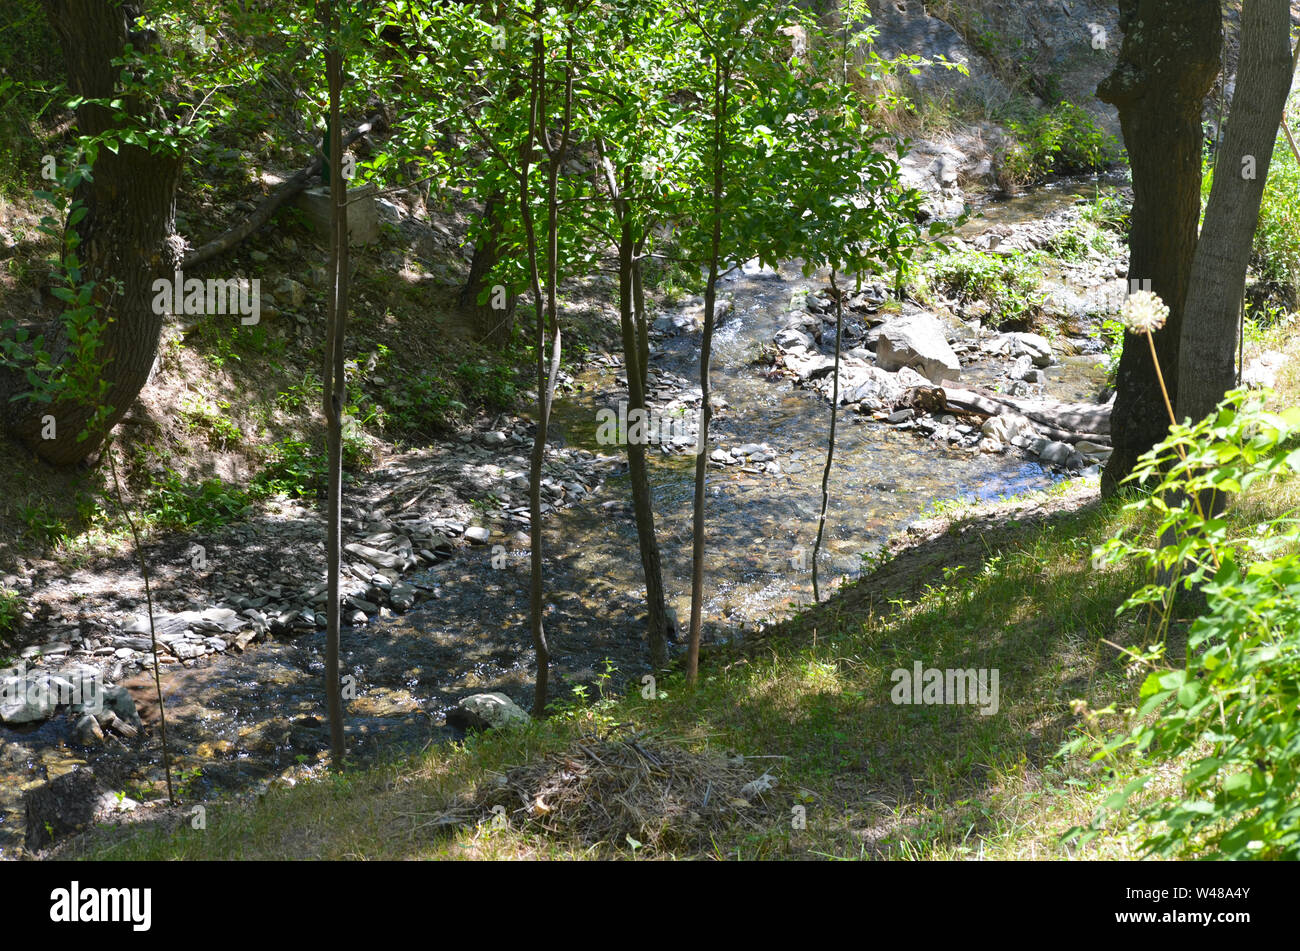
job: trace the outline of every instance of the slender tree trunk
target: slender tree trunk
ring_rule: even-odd
[[[530,74],[529,95],[529,130],[522,153],[518,195],[525,232],[535,309],[535,370],[538,405],[537,425],[530,460],[529,496],[530,512],[530,632],[536,655],[536,668],[533,713],[537,717],[544,713],[549,673],[549,652],[543,621],[543,530],[541,506],[541,476],[549,421],[548,417],[545,345],[545,301],[540,281],[537,242],[530,201],[529,178],[534,145],[537,138],[538,112],[544,93],[542,88],[545,80],[544,41],[539,28],[535,42]]]
[[[340,671],[341,615],[340,591],[342,451],[341,423],[346,392],[345,341],[348,266],[347,183],[342,174],[339,108],[342,80],[342,55],[337,43],[338,25],[331,2],[326,8],[326,66],[329,91],[330,169],[332,212],[329,266],[331,292],[327,305],[327,328],[324,406],[328,458],[327,531],[327,623],[325,681],[331,744],[331,766],[338,771],[345,766],[345,746]]]
[[[1195,251],[1200,204],[1202,130],[1200,120],[1202,105],[1218,71],[1222,29],[1218,0],[1120,0],[1120,23],[1125,36],[1117,67],[1098,88],[1098,98],[1117,106],[1132,169],[1134,193],[1130,242],[1130,285],[1156,292],[1171,309],[1166,327],[1155,335],[1156,350],[1172,394],[1177,392],[1180,342],[1187,289]],[[1126,335],[1117,378],[1117,395],[1112,420],[1114,450],[1103,477],[1103,492],[1112,493],[1134,466],[1138,457],[1166,436],[1169,426],[1147,342],[1136,335]]]
[[[644,444],[629,437],[627,443],[630,479],[640,555],[646,584],[647,620],[647,636],[652,666],[659,670],[667,665],[667,619],[661,560],[656,535],[646,449]],[[620,316],[629,399],[628,416],[637,410],[644,412],[647,408],[645,392],[647,369],[644,364],[640,336],[634,321],[636,276],[635,245],[630,209],[620,197],[623,208],[618,251]],[[623,185],[630,186],[630,173]]]
[[[628,416],[638,410],[645,413],[648,348],[648,337],[638,325],[637,310],[642,310],[640,324],[644,325],[644,297],[638,302],[638,273],[637,248],[644,246],[644,235],[639,240],[635,232],[630,199],[632,177],[630,168],[625,170],[622,185],[602,143],[598,144],[607,184],[620,226],[618,244],[619,300],[620,324],[628,389]],[[626,446],[639,552],[646,584],[647,636],[652,667],[663,668],[668,664],[667,637],[667,614],[660,553],[657,541],[645,445],[628,438]]]
[[[173,276],[183,248],[174,233],[175,195],[182,158],[164,147],[156,151],[123,142],[116,154],[102,147],[93,167],[94,180],[81,183],[72,196],[83,203],[87,213],[75,228],[82,241],[77,251],[86,280],[96,281],[95,300],[106,309],[101,316],[106,322],[97,359],[104,360],[103,375],[110,385],[103,402],[111,412],[88,439],[76,439],[99,408],[83,400],[50,406],[9,399],[27,388],[21,374],[5,374],[0,380],[0,413],[10,434],[27,441],[42,458],[59,466],[79,462],[91,455],[129,408],[149,378],[156,356],[164,315],[153,312],[153,280]],[[120,68],[111,61],[122,54],[131,20],[142,13],[140,4],[108,0],[44,0],[45,10],[67,61],[69,90],[80,97],[112,99],[118,92]],[[77,127],[80,134],[95,136],[115,127],[110,109],[86,102],[77,109]],[[45,330],[52,356],[69,358],[61,321]],[[43,418],[48,413],[56,418],[55,439],[43,438]],[[126,106],[133,115],[144,117],[150,105],[126,99]]]
[[[643,281],[642,260],[646,245],[646,236],[643,234],[634,249],[631,280],[634,305],[635,328],[637,337],[642,390],[648,387],[649,338],[649,328]]]
[[[1197,421],[1209,414],[1236,382],[1236,342],[1240,311],[1254,235],[1277,134],[1292,81],[1293,62],[1290,47],[1290,4],[1285,0],[1247,0],[1243,7],[1240,65],[1222,150],[1195,255],[1185,310],[1178,376],[1177,413]]]
[[[826,460],[824,467],[821,486],[822,497],[818,523],[818,528],[811,561],[814,602],[820,601],[818,583],[818,559],[822,543],[829,498],[829,480],[833,462],[838,412],[839,379],[841,356],[843,302],[836,280],[836,274],[833,268],[830,277],[830,283],[834,299],[836,320],[830,427]]]
[[[709,368],[716,307],[716,301],[721,249],[721,226],[725,163],[725,125],[729,78],[720,58],[715,56],[713,100],[714,109],[713,122],[712,228],[709,261],[709,272],[705,290],[704,315],[700,361],[700,382],[702,395],[697,450],[693,507],[693,547],[690,624],[686,673],[689,684],[694,685],[698,677],[698,662],[701,637],[704,559],[706,547],[705,532],[705,507],[709,425],[711,420]]]
[[[546,87],[547,82],[545,41],[540,26],[535,37],[530,100],[529,132],[524,146],[520,180],[520,200],[528,247],[530,273],[536,305],[536,333],[539,416],[530,463],[530,530],[532,534],[530,550],[530,628],[537,660],[533,715],[540,718],[545,712],[550,656],[543,620],[543,561],[541,487],[549,420],[562,354],[557,304],[559,207],[558,182],[568,150],[572,122],[573,56],[572,24],[566,45],[564,84],[564,112],[558,145],[552,145],[548,117]],[[539,274],[537,243],[528,190],[530,165],[535,143],[540,143],[547,156],[547,193],[546,276],[544,293]],[[552,338],[549,369],[545,352],[547,324]],[[540,21],[543,8],[540,3],[534,9]]]

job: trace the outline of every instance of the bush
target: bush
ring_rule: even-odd
[[[16,629],[17,623],[23,609],[24,602],[20,596],[12,590],[0,588],[0,643],[6,642]]]
[[[1042,302],[1038,269],[1030,258],[1022,254],[1000,255],[971,250],[959,250],[938,254],[930,266],[926,282],[931,289],[939,290],[967,304],[982,300],[989,308],[988,324],[998,327],[1011,323],[1030,323],[1040,312]]]
[[[1160,623],[1160,643],[1128,652],[1137,666],[1148,671],[1136,710],[1125,711],[1131,727],[1117,736],[1083,736],[1065,749],[1095,748],[1094,759],[1119,759],[1124,752],[1139,775],[1108,799],[1103,811],[1118,810],[1149,783],[1157,767],[1176,766],[1182,773],[1180,791],[1142,807],[1133,821],[1144,823],[1144,849],[1162,856],[1202,855],[1215,858],[1300,859],[1300,545],[1298,520],[1282,515],[1239,537],[1230,533],[1226,519],[1208,516],[1194,500],[1209,490],[1235,495],[1254,484],[1300,473],[1300,407],[1277,414],[1263,410],[1264,396],[1230,392],[1216,412],[1194,426],[1173,426],[1169,438],[1145,455],[1130,478],[1151,492],[1127,507],[1156,515],[1155,543],[1112,538],[1098,552],[1109,562],[1135,561],[1173,580],[1148,584],[1134,593],[1119,610],[1153,610]],[[1189,627],[1181,663],[1168,664],[1165,653],[1177,590],[1200,590],[1205,606]],[[1089,830],[1073,829],[1069,835],[1087,838],[1100,834],[1100,815]],[[1091,726],[1114,709],[1091,712],[1082,707]]]
[[[1269,302],[1291,308],[1300,305],[1300,169],[1285,137],[1280,134],[1268,176],[1252,248],[1251,266],[1259,282],[1252,310],[1265,311]]]
[[[1049,111],[1025,121],[1011,120],[1009,126],[1016,140],[1016,144],[1003,155],[1001,165],[1004,176],[1014,184],[1021,185],[1039,181],[1051,175],[1081,174],[1101,170],[1116,161],[1121,153],[1116,140],[1102,130],[1086,110],[1069,102],[1060,102]]]

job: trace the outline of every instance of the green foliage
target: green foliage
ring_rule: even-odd
[[[254,480],[253,489],[256,496],[283,495],[293,498],[315,498],[325,489],[326,461],[319,449],[302,440],[291,438],[285,438],[275,443],[271,448],[267,463]]]
[[[1111,261],[1120,254],[1119,239],[1127,234],[1128,214],[1119,197],[1100,193],[1092,200],[1079,205],[1078,218],[1067,227],[1050,237],[1045,249],[1055,257],[1067,260],[1080,261],[1095,255]]]
[[[1073,103],[1061,102],[1048,111],[1025,120],[1011,119],[1008,124],[1017,142],[1002,156],[1001,167],[1006,178],[1017,185],[1039,181],[1051,175],[1078,174],[1100,170],[1115,161],[1119,155],[1118,145],[1112,136],[1106,134],[1087,111]]]
[[[4,21],[0,26],[0,86],[0,193],[24,194],[30,190],[30,182],[36,175],[41,157],[41,136],[36,134],[40,121],[54,103],[56,97],[50,90],[62,77],[64,69],[58,43],[49,28],[48,19],[39,0],[7,0]]]
[[[39,191],[35,195],[52,202],[59,216],[43,216],[40,231],[62,242],[62,258],[53,270],[52,295],[66,304],[60,318],[64,337],[61,355],[56,356],[49,351],[44,335],[32,336],[29,330],[8,319],[0,328],[0,365],[23,373],[30,388],[12,397],[51,408],[71,404],[96,407],[75,438],[82,442],[113,413],[102,401],[111,387],[103,372],[104,365],[100,356],[101,338],[117,287],[108,282],[102,285],[84,278],[77,250],[81,241],[75,227],[88,214],[83,202],[68,197],[81,183],[92,179],[89,165],[83,164],[64,169],[59,178],[59,192]]]
[[[182,404],[181,410],[187,429],[201,434],[216,448],[224,450],[229,445],[238,444],[242,438],[242,433],[238,426],[225,414],[230,410],[230,402],[223,400],[209,401],[189,396]]]
[[[989,307],[988,323],[995,328],[1011,323],[1029,323],[1041,312],[1042,300],[1037,262],[1029,255],[1019,254],[1001,255],[972,250],[936,252],[930,263],[924,281],[927,291],[940,291],[967,304],[978,301]]]
[[[1279,134],[1266,182],[1258,223],[1253,238],[1251,267],[1259,282],[1249,301],[1251,311],[1265,313],[1270,302],[1289,308],[1300,306],[1300,169],[1284,135]],[[1203,187],[1207,198],[1211,176],[1207,174]]]
[[[247,511],[252,499],[247,489],[229,484],[218,478],[209,478],[195,485],[189,484],[174,472],[166,472],[146,493],[140,505],[142,520],[159,528],[184,530],[215,528],[242,517]]]
[[[468,408],[453,395],[453,388],[448,381],[432,370],[425,370],[406,378],[387,397],[389,426],[397,433],[411,435],[431,435],[447,428],[456,417]]]
[[[1263,522],[1241,537],[1229,533],[1228,522],[1194,503],[1211,491],[1231,495],[1300,471],[1300,408],[1268,413],[1264,396],[1238,390],[1230,393],[1216,411],[1197,424],[1174,426],[1168,438],[1144,456],[1130,478],[1149,492],[1127,507],[1158,519],[1152,541],[1116,537],[1098,550],[1108,563],[1133,562],[1172,580],[1152,582],[1136,590],[1119,610],[1153,611],[1159,621],[1159,640],[1146,648],[1128,651],[1136,667],[1147,670],[1138,709],[1125,711],[1131,726],[1117,737],[1086,732],[1066,749],[1094,748],[1094,757],[1132,766],[1137,776],[1107,800],[1104,810],[1118,810],[1149,783],[1155,771],[1173,766],[1183,774],[1180,791],[1138,808],[1136,822],[1143,822],[1145,850],[1164,856],[1198,855],[1215,858],[1300,859],[1300,546],[1300,522],[1288,515]],[[1187,631],[1181,663],[1169,664],[1166,653],[1177,591],[1199,589],[1206,603]],[[1071,829],[1071,836],[1097,836],[1101,814],[1090,829]],[[1110,708],[1089,715],[1093,727]]]
[[[1112,318],[1105,318],[1102,323],[1101,333],[1107,344],[1106,349],[1106,378],[1109,386],[1114,386],[1117,381],[1119,364],[1122,356],[1124,339],[1126,328],[1120,321]]]
[[[457,366],[455,376],[467,398],[492,410],[506,410],[515,406],[516,388],[513,371],[505,364],[482,361],[474,362],[466,361]]]
[[[14,631],[24,606],[24,601],[14,590],[0,588],[0,642],[5,641]]]

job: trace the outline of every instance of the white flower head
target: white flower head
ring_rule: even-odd
[[[1169,308],[1157,294],[1149,291],[1137,291],[1127,297],[1121,309],[1120,317],[1123,323],[1130,332],[1139,334],[1146,332],[1154,333],[1165,325],[1170,312]]]

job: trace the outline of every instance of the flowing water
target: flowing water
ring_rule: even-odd
[[[734,638],[812,598],[809,558],[816,532],[830,407],[785,379],[768,380],[753,360],[774,335],[800,289],[825,287],[825,274],[804,279],[793,264],[775,271],[747,268],[724,283],[735,309],[717,328],[711,374],[713,392],[728,404],[710,428],[712,444],[765,443],[773,448],[779,472],[708,469],[704,617],[707,638]],[[515,535],[503,560],[489,548],[464,549],[453,559],[414,576],[438,595],[404,615],[343,633],[344,670],[355,679],[357,697],[348,703],[349,750],[362,759],[454,734],[439,724],[445,711],[470,692],[501,689],[526,706],[532,693],[532,655],[527,626],[527,540]],[[247,789],[283,773],[313,771],[328,742],[318,684],[323,673],[323,634],[261,644],[242,654],[214,655],[201,666],[167,671],[168,734],[190,800],[232,789]],[[852,578],[884,540],[934,503],[946,500],[982,500],[1049,486],[1055,476],[1015,454],[991,455],[955,450],[841,408],[820,572],[824,595],[835,579]],[[638,678],[645,668],[643,585],[631,509],[601,503],[631,498],[625,474],[585,501],[549,517],[545,528],[547,615],[559,696],[598,677],[610,661],[622,680]],[[83,762],[83,751],[71,744],[68,721],[60,717],[39,726],[10,732],[0,760],[0,855],[11,854],[20,834],[18,792]],[[651,447],[653,498],[667,592],[683,621],[688,615],[694,456],[664,456]],[[557,401],[551,437],[598,452],[621,451],[598,443],[596,409],[622,399],[617,368],[597,367],[581,375],[582,391]],[[93,757],[100,776],[131,793],[135,781],[161,782],[154,742],[145,749],[110,751]],[[1075,185],[987,208],[987,220],[1032,220],[1090,193],[1092,185]],[[1050,371],[1048,392],[1059,399],[1090,399],[1101,379],[1095,358],[1080,358]],[[654,361],[657,372],[698,380],[698,336],[659,340]],[[962,379],[991,382],[997,368],[975,366]],[[510,539],[510,526],[493,530]]]

